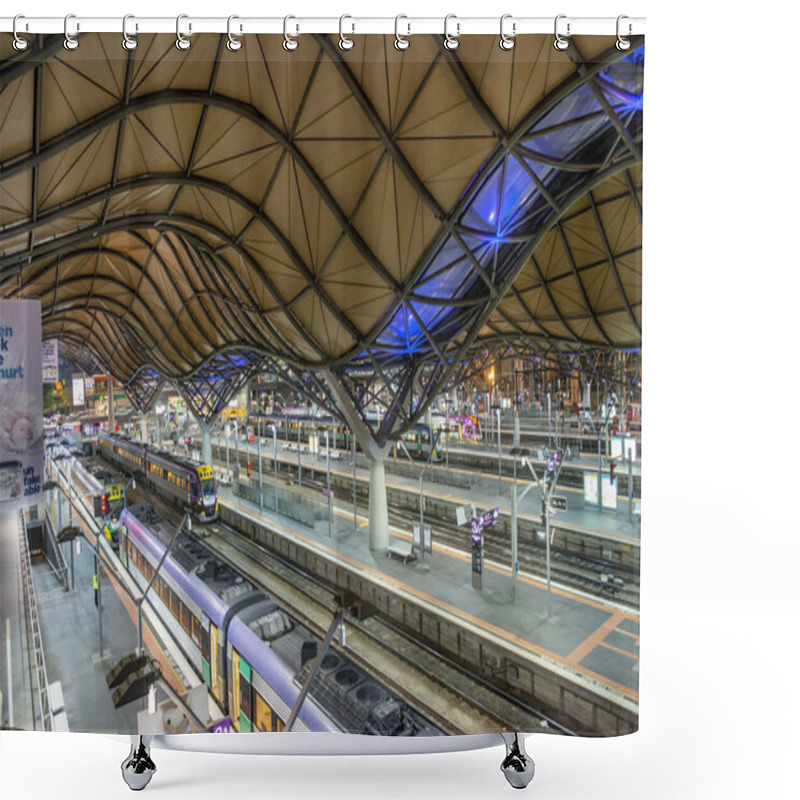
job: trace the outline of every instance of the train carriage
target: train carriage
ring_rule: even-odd
[[[163,555],[175,529],[146,504],[136,504],[123,511],[123,553],[128,569],[142,588],[152,579],[156,565],[165,558],[148,597],[223,712],[228,714],[236,731],[282,731],[297,700],[322,641],[226,564],[222,563],[201,543],[181,532],[168,555]],[[293,730],[379,734],[401,736],[436,735],[442,732],[342,654],[328,650],[295,721]]]
[[[217,519],[219,515],[216,480],[211,466],[192,462],[165,451],[154,450],[146,445],[115,434],[101,433],[98,438],[99,450],[104,456],[130,473],[142,472],[149,483],[162,493],[178,502],[200,520],[209,521]]]

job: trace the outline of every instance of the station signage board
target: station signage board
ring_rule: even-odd
[[[551,508],[557,510],[566,510],[567,506],[567,500],[566,496],[553,495],[550,501]]]
[[[84,382],[83,376],[73,375],[72,384],[73,406],[76,407],[81,407],[85,405]]]
[[[59,380],[58,373],[58,340],[54,339],[50,339],[42,342],[42,377],[43,383],[55,383]]]
[[[42,373],[41,308],[40,300],[0,299],[0,504],[8,503],[7,508],[38,503],[42,498],[42,486],[44,482],[44,443]]]
[[[474,541],[476,536],[480,539],[483,529],[496,523],[499,517],[499,508],[494,508],[494,509],[484,512],[471,519],[471,533]]]

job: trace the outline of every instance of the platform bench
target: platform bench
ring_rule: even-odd
[[[391,543],[386,551],[387,557],[396,557],[403,560],[404,564],[410,561],[416,560],[416,556],[414,552],[414,548],[412,542],[401,541]]]

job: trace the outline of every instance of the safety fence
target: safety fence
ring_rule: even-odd
[[[23,601],[28,632],[29,655],[36,679],[35,694],[35,707],[38,707],[41,730],[54,730],[53,716],[49,701],[48,684],[34,585],[31,569],[31,562],[27,531],[24,515],[24,511],[20,510],[18,518]]]
[[[245,484],[240,481],[234,481],[233,490],[234,494],[260,507],[297,521],[308,527],[313,528],[317,522],[329,520],[329,509],[327,503],[317,502],[302,495],[299,491],[285,488],[264,485],[259,503],[259,487]]]

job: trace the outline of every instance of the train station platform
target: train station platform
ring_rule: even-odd
[[[95,569],[95,529],[81,517],[80,499],[75,491],[73,521],[83,530],[83,536],[69,544],[61,544],[67,571],[68,590],[45,558],[33,558],[31,568],[48,684],[60,684],[64,710],[58,728],[78,732],[137,733],[139,729],[138,715],[146,705],[146,698],[115,708],[105,675],[120,658],[135,651],[138,643],[136,608],[131,598],[132,579],[123,571],[114,551],[102,541],[102,567],[99,572],[99,596],[96,604],[93,580]],[[3,512],[0,530],[0,600],[12,635],[7,646],[5,640],[7,624],[3,619],[2,652],[0,658],[3,680],[3,726],[25,729],[41,729],[28,662],[28,643],[21,599],[20,558],[16,512]],[[160,665],[163,677],[174,691],[180,693],[202,682],[198,676],[188,674],[185,659],[178,654],[174,643],[146,603],[143,630],[143,639],[146,650]],[[68,503],[62,492],[53,492],[53,502],[46,504],[53,519],[66,525],[70,518]],[[159,687],[156,696],[157,704],[166,701],[169,695]],[[11,687],[13,718],[9,718],[7,684]],[[11,654],[11,671],[7,670],[7,652]]]
[[[28,655],[28,638],[23,599],[24,586],[21,565],[21,552],[18,527],[18,512],[4,508],[0,512],[0,608],[2,612],[0,624],[0,691],[2,698],[0,705],[0,726],[28,730],[34,727],[33,693],[31,683],[31,673]]]
[[[601,511],[585,504],[583,494],[579,489],[568,487],[557,487],[555,494],[566,496],[567,510],[551,511],[551,525],[567,530],[603,537],[636,546],[640,543],[640,522],[629,520],[627,497],[618,497],[618,509]],[[503,474],[502,479],[496,474],[468,472],[478,482],[474,488],[466,489],[447,485],[431,479],[431,475],[443,469],[441,463],[429,466],[425,474],[423,489],[425,497],[448,501],[455,505],[467,505],[473,502],[479,511],[497,507],[501,515],[510,516],[513,478]],[[388,489],[396,489],[418,496],[420,489],[419,478],[396,474],[392,470],[392,459],[386,459],[386,484]],[[518,504],[518,516],[520,520],[540,522],[541,494],[538,487],[533,487]],[[324,451],[317,454],[301,452],[299,461],[308,478],[312,471],[316,473],[315,484],[319,483],[319,474],[326,472],[326,459]],[[351,454],[338,451],[338,457],[331,459],[331,475],[351,481],[354,473]],[[271,444],[262,447],[262,479],[265,493],[273,481],[272,463],[273,449]],[[240,459],[250,457],[253,466],[249,485],[257,485],[257,448],[255,444],[239,442]],[[215,456],[221,451],[222,458],[215,458],[215,467],[228,477],[226,463],[235,464],[235,448],[229,444],[230,457],[227,461],[224,456],[224,438],[221,443],[215,441],[212,449]],[[298,460],[297,451],[286,450],[279,442],[277,458],[280,466],[296,471]],[[520,464],[518,468],[517,488],[519,497],[532,478],[528,470]],[[357,465],[355,471],[356,480],[360,483],[369,484],[370,470]],[[412,462],[419,473],[422,468],[420,462]],[[541,465],[536,465],[537,474],[542,477]],[[319,498],[319,487],[311,491]],[[453,470],[467,474],[468,470]],[[404,456],[405,464],[412,465]]]
[[[638,702],[639,621],[637,612],[566,589],[551,586],[549,616],[547,584],[525,573],[519,573],[516,603],[512,602],[510,566],[486,561],[481,591],[472,588],[470,555],[435,543],[431,555],[406,563],[369,549],[368,518],[359,514],[354,525],[353,512],[336,504],[333,523],[319,522],[312,528],[271,513],[233,493],[232,488],[220,486],[220,504],[280,534],[298,545],[344,565],[390,588],[400,598],[430,606],[465,627],[503,641],[535,658],[539,657],[631,701]],[[411,541],[411,531],[389,525],[392,541]]]

